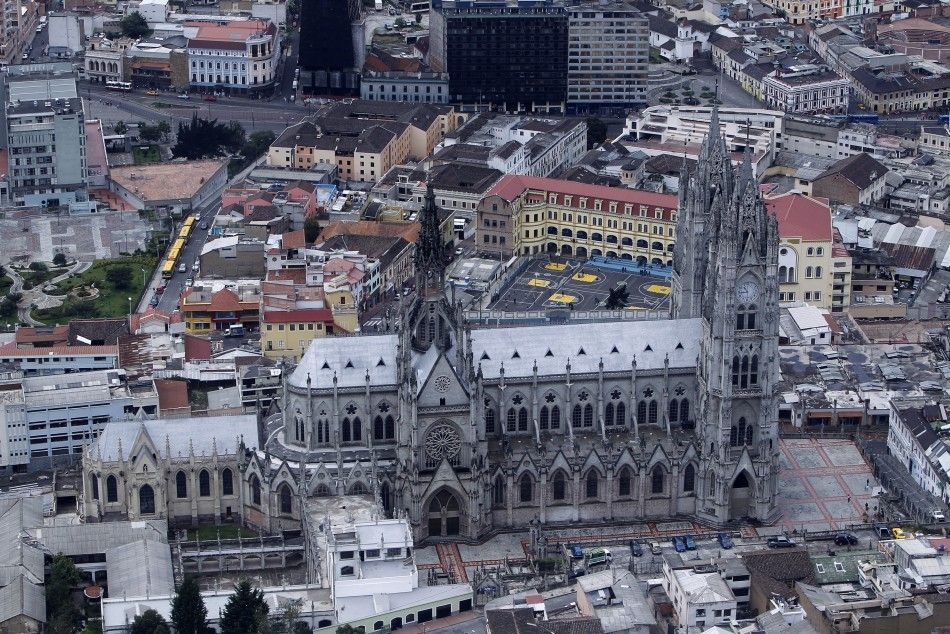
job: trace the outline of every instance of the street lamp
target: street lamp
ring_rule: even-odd
[[[132,297],[128,297],[128,304],[129,308],[128,313],[131,318],[132,310]]]

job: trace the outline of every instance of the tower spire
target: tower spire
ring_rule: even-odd
[[[441,292],[444,280],[445,262],[442,237],[439,227],[438,207],[436,207],[433,187],[431,180],[427,184],[427,188],[424,205],[420,215],[421,228],[415,251],[415,264],[417,279],[417,289],[436,284]]]

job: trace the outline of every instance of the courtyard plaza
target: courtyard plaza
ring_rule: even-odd
[[[532,261],[521,273],[517,275],[489,306],[490,309],[527,311],[566,308],[581,310],[603,309],[610,290],[624,284],[629,293],[626,310],[656,310],[666,305],[671,290],[668,279],[648,274],[632,261],[627,268],[609,269],[596,266],[583,261],[563,259],[549,261],[539,258]]]
[[[849,529],[850,525],[863,523],[862,516],[866,508],[872,517],[877,508],[877,480],[853,441],[838,439],[780,439],[779,518],[775,525],[756,527],[745,524],[734,537],[735,553],[764,549],[769,536],[785,533],[800,542],[810,533]],[[627,545],[632,538],[646,545],[655,540],[667,551],[672,551],[671,536],[688,534],[696,536],[699,558],[718,557],[724,553],[716,540],[717,530],[695,522],[672,518],[666,521],[578,527],[553,527],[543,531],[548,543],[588,546],[609,545],[618,565],[631,556]],[[531,547],[529,536],[524,532],[499,533],[484,543],[476,545],[447,543],[416,549],[416,559],[421,571],[431,570],[463,581],[473,581],[476,569],[527,562]],[[828,541],[812,544],[822,553],[827,547]],[[652,559],[648,547],[642,562]]]

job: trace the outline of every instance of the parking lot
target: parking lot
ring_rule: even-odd
[[[627,310],[657,309],[667,305],[670,290],[669,279],[640,274],[636,265],[632,261],[629,270],[612,270],[599,268],[582,261],[566,259],[553,260],[536,259],[491,303],[490,308],[504,310],[544,310],[556,308],[572,308],[578,310],[601,309],[611,289],[625,282],[629,294]]]

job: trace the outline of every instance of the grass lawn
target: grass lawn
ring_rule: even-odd
[[[24,281],[24,288],[27,290],[36,286],[41,286],[51,279],[66,272],[67,268],[50,268],[44,271],[23,270],[19,272]]]
[[[250,538],[257,537],[259,534],[236,524],[222,524],[217,526],[213,525],[204,525],[200,526],[196,529],[188,529],[188,540],[193,541],[197,534],[199,541],[216,541],[220,533],[221,539],[236,539],[240,536],[244,538]]]
[[[137,165],[162,162],[158,147],[154,145],[145,145],[143,146],[134,146],[132,150],[134,163]]]
[[[53,309],[33,311],[34,318],[47,323],[66,323],[72,319],[102,317],[120,317],[128,314],[128,297],[133,298],[133,309],[143,290],[143,277],[141,269],[145,268],[147,281],[156,265],[155,255],[141,254],[112,259],[100,260],[94,263],[90,269],[77,276],[73,276],[59,283],[57,293],[64,294],[73,289],[94,283],[100,294],[94,299],[70,298],[61,306]],[[129,287],[125,289],[117,289],[105,278],[110,268],[127,264],[133,273]]]
[[[160,109],[177,108],[185,108],[196,109],[200,106],[196,105],[190,104],[189,105],[188,100],[181,100],[177,103],[153,102],[152,107]]]

